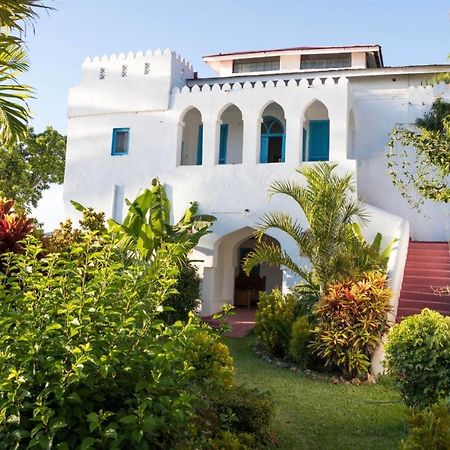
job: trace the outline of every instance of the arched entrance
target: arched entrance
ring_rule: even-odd
[[[203,315],[212,314],[220,310],[223,304],[243,304],[240,306],[252,306],[257,302],[259,289],[268,292],[277,287],[282,288],[283,273],[281,269],[272,267],[266,264],[261,264],[254,279],[243,281],[243,274],[241,262],[243,257],[256,246],[256,240],[253,239],[254,229],[250,227],[244,227],[222,236],[215,244],[213,255],[214,262],[213,267],[205,269],[203,286],[205,299],[207,303],[203,305]],[[265,234],[264,239],[279,246],[279,241]],[[241,300],[243,296],[248,299],[250,294],[250,302]],[[235,290],[247,291],[241,294]],[[236,293],[238,298],[236,303]]]
[[[265,263],[255,266],[248,277],[243,268],[243,263],[248,254],[255,248],[256,241],[252,236],[238,245],[235,252],[236,264],[235,269],[234,292],[234,305],[250,307],[256,305],[259,299],[260,292],[270,292],[276,288],[281,289],[283,276],[281,269],[277,268]],[[274,238],[265,235],[262,239],[268,243],[279,244]]]

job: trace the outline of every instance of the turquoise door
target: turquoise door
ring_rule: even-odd
[[[309,120],[309,132],[308,161],[329,161],[329,120]]]
[[[303,134],[302,151],[302,161],[306,161],[306,146],[307,136],[307,132],[305,128],[303,128]]]
[[[203,140],[203,126],[204,125],[200,124],[198,130],[197,150],[197,155],[196,164],[198,165],[202,165],[202,160]]]
[[[260,154],[260,163],[267,163],[268,161],[268,152],[269,136],[267,135],[261,135]]]
[[[226,164],[227,149],[228,131],[228,124],[222,124],[220,128],[220,137],[219,158],[219,165]]]
[[[285,162],[285,137],[284,126],[277,118],[270,116],[264,116],[261,126],[260,158],[260,163]]]

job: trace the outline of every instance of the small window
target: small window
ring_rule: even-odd
[[[123,65],[122,67],[122,71],[121,76],[123,77],[127,77],[127,65]]]
[[[129,143],[129,128],[114,128],[113,131],[112,142],[112,146],[111,155],[125,155],[128,153]]]
[[[105,68],[100,68],[99,75],[99,79],[101,80],[105,79]]]
[[[323,54],[305,55],[301,55],[301,59],[300,66],[301,69],[319,69],[342,68],[351,67],[351,53],[343,53],[341,54]]]
[[[144,74],[147,75],[150,73],[150,63],[146,62],[144,66]]]
[[[280,69],[280,57],[267,57],[263,58],[242,59],[233,61],[233,73],[259,72],[264,71],[274,71]]]

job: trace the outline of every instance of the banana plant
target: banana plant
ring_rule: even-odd
[[[177,248],[180,261],[185,260],[190,251],[195,247],[203,236],[209,233],[209,229],[216,218],[210,215],[198,215],[198,202],[193,202],[185,212],[180,221],[172,225],[170,212],[171,206],[164,185],[156,178],[154,178],[150,189],[146,189],[133,201],[126,200],[129,210],[122,224],[110,219],[108,223],[112,231],[119,235],[119,245],[126,251],[130,251],[137,254],[141,258],[146,261],[150,260],[160,248],[167,244],[174,244],[173,248]]]
[[[386,247],[382,251],[381,246],[383,237],[381,233],[378,232],[372,242],[373,243],[368,243],[363,235],[361,226],[357,223],[352,223],[350,226],[355,236],[361,245],[366,245],[368,248],[368,254],[373,258],[378,260],[381,266],[386,267],[388,263],[391,252],[394,244],[399,240],[393,237]]]

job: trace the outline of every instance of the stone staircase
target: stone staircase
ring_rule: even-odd
[[[450,250],[449,243],[445,242],[410,242],[408,252],[402,287],[400,295],[396,321],[400,322],[404,317],[419,313],[423,308],[427,308],[435,310],[445,315],[450,315],[450,294],[446,294],[436,295],[434,290],[450,285]]]

